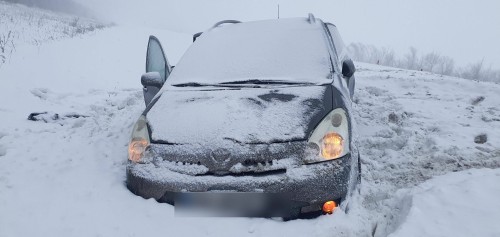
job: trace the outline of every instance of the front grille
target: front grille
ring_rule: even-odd
[[[225,144],[214,147],[189,144],[181,145],[151,144],[149,154],[160,163],[169,163],[168,168],[174,171],[195,176],[209,175],[214,176],[224,176],[228,175],[237,176],[259,176],[286,173],[286,170],[291,167],[296,167],[302,164],[302,158],[307,147],[305,141],[295,141],[297,142],[264,144],[239,144],[228,142]]]

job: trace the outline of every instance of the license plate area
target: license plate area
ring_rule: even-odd
[[[186,217],[279,217],[288,216],[290,212],[300,210],[301,206],[296,202],[286,200],[282,196],[277,194],[261,193],[235,192],[230,191],[216,192],[186,192],[176,193],[174,198],[175,212],[175,216]]]

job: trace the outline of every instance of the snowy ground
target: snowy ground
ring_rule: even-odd
[[[413,233],[414,236],[470,236],[466,233],[486,233],[478,236],[492,236],[500,234],[500,229],[488,221],[499,218],[500,210],[492,198],[498,194],[499,187],[493,187],[487,183],[489,178],[499,181],[500,155],[500,88],[498,84],[477,82],[458,78],[446,77],[424,72],[410,71],[365,64],[358,64],[358,93],[355,99],[360,147],[362,154],[364,187],[361,197],[360,216],[365,211],[371,214],[362,218],[371,219],[371,223],[377,223],[376,236],[384,236],[396,230],[394,236],[409,236],[409,229],[423,231]],[[487,209],[479,209],[483,218],[479,219],[470,218],[471,225],[459,225],[461,215],[470,216],[463,210],[474,210],[478,205]],[[474,141],[477,135],[486,135],[487,143],[477,145]],[[485,199],[490,201],[478,204],[477,193],[484,193]],[[450,207],[456,208],[455,202],[461,203],[463,207],[450,212]],[[489,170],[457,172],[472,169],[488,168],[497,170]],[[428,199],[419,197],[418,193],[433,197]],[[417,221],[406,221],[417,217],[421,218]],[[442,175],[449,178],[432,178]],[[446,191],[458,186],[458,190]],[[439,180],[451,180],[447,183]],[[423,186],[417,186],[426,181]]]
[[[333,216],[323,216],[316,219],[284,222],[278,220],[255,218],[175,218],[171,206],[135,196],[125,188],[126,148],[132,125],[144,108],[139,78],[144,69],[145,48],[148,34],[156,34],[162,41],[173,65],[190,44],[191,36],[155,29],[134,28],[117,26],[70,38],[57,39],[40,45],[20,44],[7,62],[0,69],[0,119],[0,236],[140,236],[166,234],[177,236],[469,236],[499,236],[500,228],[494,221],[500,219],[500,206],[497,201],[500,189],[500,85],[364,64],[358,64],[355,112],[363,169],[362,192],[351,200],[352,205],[348,214],[339,209]],[[50,123],[28,121],[27,117],[31,112],[57,112],[63,119]],[[473,139],[483,133],[488,139],[484,144],[476,144]],[[69,114],[84,115],[78,118],[63,117]]]
[[[52,12],[34,8],[30,8],[19,4],[13,4],[0,1],[0,67],[6,62],[10,61],[10,56],[15,53],[18,47],[25,44],[29,44],[37,46],[53,40],[76,37],[80,35],[104,28],[104,25],[93,20],[62,14],[53,14]]]

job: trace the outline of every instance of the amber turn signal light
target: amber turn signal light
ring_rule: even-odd
[[[323,212],[326,214],[332,214],[336,208],[337,206],[337,204],[333,201],[329,201],[325,202],[322,208]]]
[[[134,162],[138,162],[141,160],[142,156],[149,144],[148,143],[146,140],[134,140],[130,142],[128,151],[129,155],[129,160],[130,160]]]

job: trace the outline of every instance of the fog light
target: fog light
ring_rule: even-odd
[[[325,202],[322,209],[324,213],[328,214],[332,214],[336,208],[337,206],[337,204],[333,201],[329,201]]]

